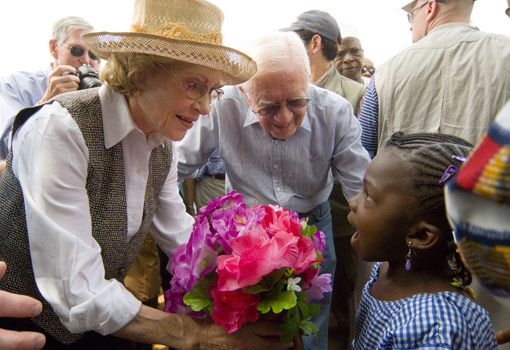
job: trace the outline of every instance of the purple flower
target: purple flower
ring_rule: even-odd
[[[323,298],[323,293],[330,292],[332,291],[331,280],[331,274],[326,274],[318,275],[318,274],[309,282],[311,286],[307,290],[307,294],[306,299],[309,304],[312,299],[319,300]]]

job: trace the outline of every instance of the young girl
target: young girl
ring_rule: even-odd
[[[369,282],[365,286],[357,314],[353,349],[497,349],[497,342],[487,311],[473,302],[467,288],[472,279],[459,258],[447,220],[444,205],[443,184],[462,166],[459,157],[467,157],[472,145],[456,137],[438,134],[419,134],[405,135],[396,132],[390,139],[383,150],[372,160],[366,172],[363,191],[350,200],[351,213],[347,217],[356,230],[351,242],[364,261],[383,261],[374,266]]]

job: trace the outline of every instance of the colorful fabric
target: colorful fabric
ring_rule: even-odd
[[[481,283],[496,295],[510,297],[510,121],[510,103],[505,106],[495,121],[461,169],[457,177],[448,184],[445,194],[448,217],[458,244],[465,262],[469,269],[479,278]]]
[[[352,349],[357,350],[397,349],[401,350],[408,349],[460,349],[464,350],[477,349],[497,349],[497,343],[494,330],[487,311],[459,293],[451,292],[429,293],[422,293],[406,298],[393,301],[378,301],[369,294],[378,277],[378,270],[382,263],[377,263],[374,267],[369,281],[364,288],[356,319],[355,332]]]

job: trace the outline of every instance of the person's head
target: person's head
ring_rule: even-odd
[[[415,1],[402,0],[402,9],[407,12],[413,42],[417,42],[427,35],[431,30],[439,25],[446,23],[459,22],[464,22],[469,23],[473,9],[475,0],[413,0]]]
[[[441,134],[409,134],[395,133],[369,165],[365,174],[363,191],[348,201],[351,209],[348,219],[357,231],[350,242],[358,251],[362,259],[369,261],[388,261],[395,266],[404,266],[409,247],[413,250],[413,269],[418,270],[436,262],[441,266],[445,264],[447,256],[454,253],[455,247],[445,212],[444,197],[444,187],[445,175],[453,175],[454,168],[450,166],[461,167],[461,161],[454,157],[467,157],[472,147],[470,143],[457,137]]]
[[[372,76],[375,72],[375,67],[373,62],[369,59],[365,57],[364,56],[362,63],[361,75],[364,77],[369,78],[373,77]]]
[[[157,132],[174,141],[180,140],[201,114],[209,113],[211,99],[221,86],[227,84],[237,84],[245,81],[256,72],[256,64],[251,58],[240,52],[222,45],[221,27],[223,22],[223,14],[218,7],[204,0],[171,0],[163,2],[156,0],[135,0],[135,9],[130,32],[111,33],[105,32],[84,34],[83,39],[96,54],[107,61],[100,74],[101,80],[115,91],[127,96],[128,104],[133,120],[140,130],[147,135]]]
[[[257,72],[252,78],[242,85],[242,89],[251,108],[257,116],[263,128],[275,138],[286,139],[294,135],[304,119],[306,108],[308,85],[311,73],[309,60],[304,46],[298,35],[292,32],[276,32],[264,35],[258,38],[247,47],[246,51],[257,63]]]
[[[507,6],[508,6],[506,10],[505,11],[506,14],[509,18],[510,16],[510,0],[507,0]]]
[[[362,62],[364,55],[360,40],[354,37],[344,37],[338,49],[337,55],[335,59],[335,65],[340,74],[353,80],[357,81],[361,81]]]
[[[303,13],[298,16],[295,22],[292,23],[290,27],[282,29],[282,31],[295,31],[301,38],[307,48],[307,52],[310,58],[315,54],[320,53],[326,60],[331,61],[335,59],[338,48],[338,45],[341,41],[340,29],[336,20],[327,12],[316,10],[311,10]]]
[[[69,65],[78,68],[83,65],[89,65],[97,71],[100,64],[100,59],[92,52],[88,48],[81,38],[81,35],[88,33],[94,30],[91,24],[82,18],[74,16],[68,16],[58,20],[53,24],[51,36],[49,43],[49,50],[54,59],[54,65]]]

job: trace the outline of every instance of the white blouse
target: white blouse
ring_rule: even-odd
[[[57,102],[43,107],[20,128],[13,139],[13,171],[23,190],[32,261],[37,285],[41,293],[54,309],[64,325],[73,333],[93,330],[104,335],[112,333],[122,328],[134,318],[142,305],[122,284],[115,280],[106,280],[100,247],[92,236],[88,197],[85,189],[89,154],[83,137],[77,125],[66,109]],[[145,189],[148,176],[148,162],[152,149],[163,142],[163,137],[157,134],[147,137],[135,126],[124,95],[115,92],[106,86],[101,86],[99,93],[102,108],[105,144],[107,149],[122,141],[124,157],[128,222],[128,241],[139,230],[141,223]],[[169,255],[176,247],[189,239],[194,219],[186,213],[177,185],[176,158],[174,154],[169,174],[161,191],[151,231],[159,246]]]

